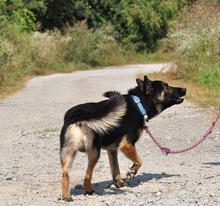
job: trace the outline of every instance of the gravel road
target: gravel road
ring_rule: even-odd
[[[109,90],[116,90],[124,94],[130,88],[136,86],[135,77],[137,73],[146,73],[168,69],[172,65],[160,64],[153,65],[133,65],[121,67],[111,67],[93,71],[79,71],[68,74],[57,74],[34,78],[30,80],[25,88],[19,93],[0,102],[0,136],[1,140],[0,149],[0,206],[14,205],[49,206],[67,205],[114,206],[173,205],[207,205],[214,206],[220,205],[220,126],[219,122],[209,138],[202,144],[193,150],[181,154],[164,156],[145,132],[137,145],[143,164],[136,177],[131,183],[129,187],[118,189],[112,185],[110,170],[106,151],[101,151],[101,157],[94,171],[93,182],[96,193],[91,196],[85,196],[82,184],[87,164],[87,159],[85,153],[78,153],[73,165],[70,175],[71,179],[71,192],[75,202],[69,203],[58,200],[61,196],[61,169],[59,157],[59,135],[63,120],[64,113],[72,106],[83,102],[103,100],[102,94]],[[149,128],[162,144],[173,149],[180,149],[193,143],[203,136],[217,112],[213,110],[204,110],[195,106],[185,100],[181,105],[177,105],[165,111],[159,116],[149,122]],[[119,153],[119,161],[121,172],[124,177],[132,163]]]

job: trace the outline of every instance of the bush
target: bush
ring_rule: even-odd
[[[178,71],[178,75],[185,78],[199,83],[200,85],[209,87],[210,88],[216,88],[220,89],[220,46],[219,42],[220,36],[220,8],[218,3],[207,1],[202,1],[202,3],[196,4],[190,9],[190,12],[186,11],[186,12],[177,23],[173,26],[168,35],[167,41],[172,42],[173,44],[174,51],[176,55],[177,62],[182,69]]]
[[[89,1],[85,0],[76,1],[72,0],[65,1],[61,5],[60,0],[48,0],[47,10],[41,22],[41,29],[44,31],[48,29],[52,30],[55,27],[64,32],[67,25],[70,25],[74,27],[81,21],[86,21],[88,28],[93,29],[104,28],[111,23],[114,27],[114,37],[121,43],[129,48],[132,48],[141,51],[145,50],[152,51],[156,49],[157,47],[158,40],[166,36],[169,22],[173,19],[184,5],[184,0],[168,0],[164,1],[158,0],[140,0],[136,1],[130,0],[120,0],[122,1],[114,0],[110,1],[98,0]]]
[[[22,31],[33,31],[35,27],[35,16],[25,5],[24,1],[20,0],[16,0],[12,1],[1,1],[0,4],[0,32],[2,35],[5,30],[4,28],[9,26],[7,25],[15,26],[21,30]]]
[[[94,32],[86,28],[85,24],[80,24],[70,29],[63,35],[58,31],[48,32],[42,33],[38,32],[28,33],[21,33],[20,28],[16,26],[5,28],[5,35],[0,35],[0,87],[14,84],[19,79],[27,75],[33,74],[46,74],[50,72],[60,72],[69,70],[69,64],[72,68],[75,66],[82,66],[84,67],[114,65],[119,64],[126,60],[123,54],[130,54],[129,50],[125,52],[120,48],[120,46],[111,35],[112,35],[113,26],[108,26],[104,29],[98,29]]]
[[[92,66],[104,66],[108,65],[117,64],[121,62],[119,59],[121,57],[122,59],[122,51],[119,44],[115,40],[112,36],[113,28],[111,25],[104,27],[106,28],[101,28],[94,31],[87,29],[85,24],[81,23],[70,30],[66,35],[68,36],[69,40],[66,54],[65,61],[74,63],[78,64],[81,63],[86,64]]]
[[[173,19],[178,12],[184,5],[182,0],[173,1],[171,0],[166,1],[154,0],[150,0],[148,1],[144,0],[134,1],[122,0],[119,4],[117,11],[113,18],[113,23],[115,27],[119,37],[122,41],[123,45],[128,45],[131,43],[135,46],[137,51],[146,50],[150,51],[154,51],[158,46],[158,40],[159,40],[166,36],[169,22]]]
[[[15,26],[13,28],[9,26],[6,30],[8,34],[7,36],[0,35],[0,86],[9,83],[14,83],[12,82],[17,80],[16,79],[25,75],[29,67],[31,67],[32,63],[29,58],[30,48],[30,41],[29,34],[23,33],[21,36],[20,28]]]

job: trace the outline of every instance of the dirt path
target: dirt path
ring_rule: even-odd
[[[32,205],[42,206],[55,205],[73,205],[122,206],[161,205],[207,205],[214,206],[220,205],[220,124],[218,124],[211,135],[202,145],[187,153],[176,155],[163,156],[151,139],[145,133],[137,145],[143,164],[137,176],[131,183],[130,187],[116,189],[112,184],[110,170],[106,151],[102,151],[100,160],[95,169],[93,180],[96,194],[89,196],[84,196],[82,182],[86,167],[87,161],[85,154],[79,153],[75,160],[71,173],[71,190],[74,200],[73,204],[57,200],[61,195],[61,170],[59,158],[59,134],[63,121],[63,116],[67,109],[76,104],[89,101],[99,101],[103,99],[102,94],[109,90],[116,90],[122,93],[135,86],[135,75],[140,72],[146,73],[167,68],[167,65],[138,65],[134,66],[107,68],[102,70],[77,72],[69,74],[58,74],[35,78],[31,80],[23,91],[16,95],[0,102],[0,136],[1,140],[0,149],[0,205]],[[150,128],[163,144],[170,148],[177,149],[187,146],[203,136],[210,125],[215,111],[204,111],[186,101],[182,104],[172,107],[148,123]],[[130,161],[120,154],[120,166],[123,177],[131,165]]]

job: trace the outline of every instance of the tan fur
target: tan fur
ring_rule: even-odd
[[[118,151],[116,150],[107,150],[109,158],[109,160],[111,168],[112,175],[113,179],[117,185],[115,186],[120,187],[121,187],[125,186],[125,182],[123,181],[121,177],[120,172],[118,161]]]
[[[116,107],[114,111],[110,113],[106,116],[99,120],[94,120],[82,122],[85,124],[90,128],[100,134],[104,134],[108,132],[110,128],[111,129],[114,128],[118,126],[119,126],[120,121],[124,115],[125,115],[127,106],[125,102],[124,103],[117,107]]]
[[[159,99],[162,103],[164,101],[165,97],[165,92],[163,90],[160,95],[159,97],[158,95],[158,101]]]
[[[122,152],[123,152],[125,156],[133,162],[133,166],[131,168],[132,171],[128,172],[127,176],[130,175],[132,179],[133,177],[137,172],[141,166],[142,165],[142,161],[141,158],[136,149],[136,147],[127,141],[127,138],[124,138],[120,144],[120,148]]]
[[[68,127],[65,137],[65,141],[66,145],[61,152],[62,175],[62,199],[67,199],[65,200],[70,201],[73,199],[70,197],[69,190],[69,178],[68,174],[69,170],[71,167],[74,159],[76,155],[77,151],[83,151],[83,152],[87,151],[87,152],[91,150],[93,138],[93,133],[89,127],[85,124],[77,123],[78,124],[73,124]],[[90,162],[90,166],[87,170],[87,173],[85,177],[85,188],[89,191],[87,192],[92,192],[90,188],[91,186],[91,181],[92,171],[94,167],[93,167]],[[90,151],[90,156],[94,156],[93,155]],[[94,161],[98,162],[97,161],[98,159]]]
[[[69,148],[72,150],[87,151],[87,149],[91,147],[93,139],[93,133],[89,127],[84,123],[76,123],[78,124],[73,124],[69,126],[65,135],[65,141],[68,145],[66,148],[65,146],[62,152],[66,152],[65,150]]]
[[[89,149],[91,150],[87,151],[88,155],[88,165],[84,179],[84,184],[85,190],[88,194],[92,194],[94,191],[92,187],[91,181],[94,168],[98,161],[100,154],[96,149]]]

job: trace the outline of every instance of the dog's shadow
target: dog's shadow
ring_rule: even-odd
[[[202,164],[213,166],[220,166],[220,162],[207,162],[205,163]]]
[[[135,188],[133,187],[138,187],[139,185],[149,181],[153,179],[159,180],[160,179],[174,177],[180,177],[180,175],[170,174],[166,174],[164,173],[160,174],[142,173],[142,174],[135,176],[135,178],[130,181],[128,187]],[[100,195],[106,195],[106,194],[110,195],[121,194],[127,191],[125,190],[116,188],[112,180],[108,180],[110,181],[105,181],[93,184],[93,187],[95,191],[95,194]],[[80,184],[78,185],[77,185],[73,188],[70,189],[70,194],[74,196],[76,196],[85,194],[84,186]]]

